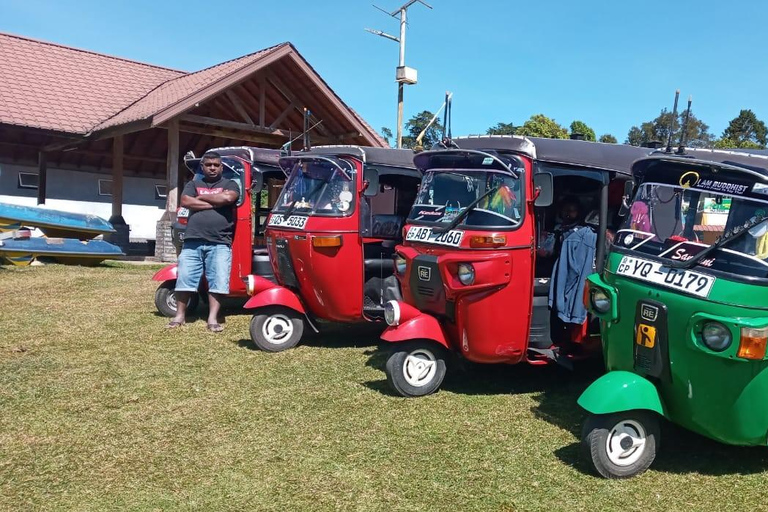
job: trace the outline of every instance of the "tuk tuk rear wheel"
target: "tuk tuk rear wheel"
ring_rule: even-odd
[[[162,282],[157,288],[154,299],[157,310],[164,316],[170,318],[175,317],[177,310],[176,300],[174,292],[176,280]],[[192,313],[196,309],[199,303],[199,294],[193,293],[187,303],[186,313]]]
[[[660,436],[658,416],[647,410],[633,410],[618,413],[599,415],[590,415],[584,425],[582,435],[582,448],[584,455],[591,463],[595,471],[602,476],[610,479],[629,478],[640,474],[647,470],[655,458]]]
[[[438,390],[442,383],[446,373],[446,355],[445,350],[434,342],[424,341],[414,341],[397,345],[387,361],[385,369],[388,381],[393,390],[404,397],[416,397],[428,395]]]
[[[279,307],[271,307],[259,310],[253,317],[250,324],[250,335],[253,342],[259,349],[269,352],[278,352],[295,347],[302,338],[304,327],[304,320],[301,314],[289,308]]]

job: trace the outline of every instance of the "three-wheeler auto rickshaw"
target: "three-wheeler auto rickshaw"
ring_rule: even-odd
[[[280,158],[280,166],[290,175],[269,217],[266,233],[267,246],[277,283],[254,275],[248,279],[248,290],[252,296],[244,307],[254,312],[250,327],[251,338],[258,348],[273,352],[285,350],[298,344],[307,326],[317,333],[320,321],[343,323],[383,320],[385,301],[399,298],[400,294],[393,268],[394,246],[402,240],[402,226],[418,191],[420,174],[413,164],[413,151],[352,146],[324,146]]]
[[[240,188],[241,194],[235,206],[235,220],[232,247],[232,264],[230,278],[230,297],[247,299],[246,278],[253,273],[269,279],[274,279],[263,235],[267,215],[285,181],[286,177],[278,164],[281,150],[252,147],[227,147],[210,150],[222,155],[223,177],[236,181]],[[173,263],[161,269],[153,276],[153,280],[161,282],[155,293],[155,304],[159,312],[165,316],[172,317],[176,315],[176,302],[174,291],[177,275],[177,265]],[[173,230],[174,242],[182,243],[189,211],[185,208],[179,207]],[[192,174],[199,179],[202,175],[201,158],[185,158],[185,164]],[[200,287],[200,293],[192,296],[188,304],[188,312],[197,306],[200,296],[206,297],[207,282],[203,276]]]
[[[607,373],[586,389],[577,402],[590,414],[584,425],[582,443],[586,458],[600,475],[609,478],[629,478],[649,468],[659,446],[659,421],[662,417],[687,429],[728,445],[766,445],[768,441],[768,362],[765,355],[768,338],[768,158],[725,151],[689,150],[682,157],[663,152],[638,161],[633,167],[634,191],[627,189],[627,200],[632,199],[622,227],[618,230],[601,274],[590,275],[586,297],[591,312],[600,319]]]
[[[396,248],[395,264],[404,299],[386,304],[386,328],[381,339],[395,344],[385,367],[390,386],[402,396],[422,396],[438,390],[446,372],[446,357],[453,351],[468,360],[481,363],[518,363],[547,364],[554,361],[572,367],[572,361],[600,351],[596,322],[590,322],[582,302],[585,279],[604,258],[606,229],[615,227],[614,214],[619,209],[623,182],[629,178],[631,163],[649,152],[645,148],[572,140],[532,139],[516,136],[454,138],[451,149],[439,149],[418,154],[413,161],[424,174],[419,192],[406,223],[404,243]],[[591,224],[556,225],[560,201],[574,203]],[[548,240],[554,243],[554,249],[542,250]]]

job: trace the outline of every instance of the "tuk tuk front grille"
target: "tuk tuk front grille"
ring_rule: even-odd
[[[278,277],[279,282],[285,286],[296,288],[298,288],[298,280],[296,276],[287,240],[286,238],[278,237],[275,241],[275,251],[277,263]]]
[[[436,294],[436,290],[433,289],[429,287],[423,286],[418,286],[417,289],[418,293],[423,296],[429,298],[433,298]]]
[[[434,313],[444,315],[446,311],[445,297],[442,278],[440,272],[436,256],[426,255],[418,255],[412,262],[409,280],[410,289],[416,306],[420,310]]]

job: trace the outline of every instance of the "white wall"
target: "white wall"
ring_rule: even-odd
[[[111,175],[58,169],[49,167],[47,171],[47,190],[45,208],[78,213],[87,213],[99,216],[107,220],[111,217],[111,196],[99,196],[99,179],[111,181]],[[164,213],[165,199],[156,197],[155,185],[165,185],[164,180],[148,178],[124,177],[123,190],[123,217],[130,228],[130,239],[139,239],[154,240],[156,235],[156,223]],[[0,202],[30,206],[37,206],[37,189],[19,188],[19,172],[37,174],[37,167],[0,163]]]

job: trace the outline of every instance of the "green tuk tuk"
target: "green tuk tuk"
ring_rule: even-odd
[[[617,231],[602,273],[589,276],[585,298],[590,312],[600,318],[606,374],[589,386],[577,401],[590,414],[583,429],[582,446],[597,473],[608,478],[628,478],[644,471],[652,464],[659,446],[659,419],[664,418],[687,429],[728,445],[768,445],[768,361],[765,356],[768,339],[768,157],[725,151],[689,150],[685,154],[657,153],[634,163],[632,181],[625,191],[623,227]]]

